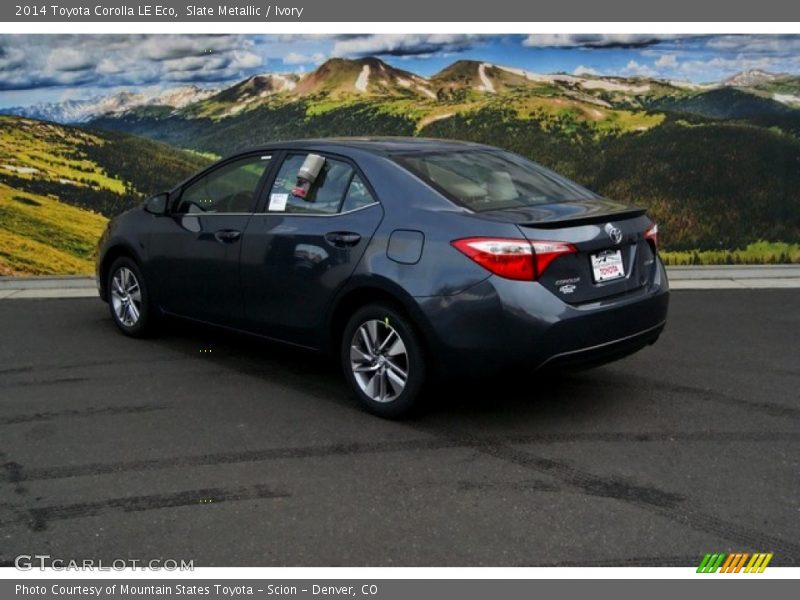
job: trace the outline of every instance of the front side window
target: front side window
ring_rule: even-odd
[[[270,156],[252,156],[233,161],[218,168],[186,187],[182,193],[175,212],[181,213],[230,213],[253,212],[254,197],[260,180],[270,161]]]
[[[307,154],[293,154],[285,159],[277,175],[268,199],[268,212],[275,212],[313,214],[334,214],[339,212],[351,186],[355,175],[354,170],[347,162],[327,158],[305,199],[294,195],[292,191],[296,184],[299,170],[306,158]]]
[[[476,212],[509,208],[516,208],[564,201],[594,199],[598,197],[590,191],[547,169],[508,152],[484,150],[470,150],[396,156],[396,162],[443,192],[446,196]]]

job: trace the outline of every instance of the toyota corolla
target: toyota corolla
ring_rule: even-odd
[[[97,265],[98,288],[119,330],[135,338],[149,333],[163,316],[177,316],[336,355],[355,395],[369,410],[386,417],[399,417],[414,406],[430,377],[489,376],[504,369],[526,370],[599,364],[625,356],[655,342],[666,323],[669,284],[657,250],[657,227],[642,209],[604,198],[521,156],[490,146],[442,140],[388,138],[307,140],[277,143],[231,156],[112,220],[100,242]]]

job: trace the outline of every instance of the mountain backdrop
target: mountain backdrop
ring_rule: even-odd
[[[663,247],[673,251],[729,251],[762,241],[800,243],[800,77],[754,70],[741,73],[710,85],[641,77],[607,77],[596,75],[543,74],[484,62],[459,60],[429,78],[398,69],[375,57],[356,59],[332,58],[308,74],[272,73],[252,76],[220,90],[184,86],[149,96],[135,91],[78,101],[9,108],[0,120],[0,237],[0,272],[85,272],[91,256],[91,242],[106,218],[133,205],[149,193],[168,187],[215,157],[267,141],[305,137],[391,135],[444,137],[478,141],[514,150],[560,172],[605,195],[647,207],[660,224]],[[81,223],[83,238],[59,229],[66,220],[41,216],[55,210],[79,211],[69,225]],[[36,243],[53,248],[61,258],[34,260]]]

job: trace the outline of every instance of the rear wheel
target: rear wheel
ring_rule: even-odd
[[[135,261],[127,257],[121,257],[116,259],[109,270],[107,286],[110,311],[115,323],[122,332],[133,337],[142,337],[149,333],[152,326],[153,319],[148,291],[142,273]]]
[[[344,373],[360,402],[370,411],[382,417],[396,418],[407,414],[416,404],[424,383],[426,370],[422,347],[418,335],[407,317],[393,307],[381,304],[371,304],[360,309],[352,316],[344,330],[341,347],[341,360]]]

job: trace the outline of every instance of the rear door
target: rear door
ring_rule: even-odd
[[[246,321],[250,329],[272,337],[311,347],[318,347],[332,299],[353,272],[383,215],[383,210],[365,177],[353,162],[341,157],[327,156],[322,170],[305,200],[292,195],[298,172],[308,153],[293,152],[285,154],[262,204],[264,208],[249,221],[242,243],[241,268]]]
[[[239,270],[239,258],[245,229],[253,213],[260,189],[264,185],[271,160],[270,155],[254,154],[234,158],[211,169],[184,186],[173,203],[170,217],[159,219],[149,238],[154,292],[160,305],[168,312],[209,322],[237,326],[242,322],[243,310]]]

